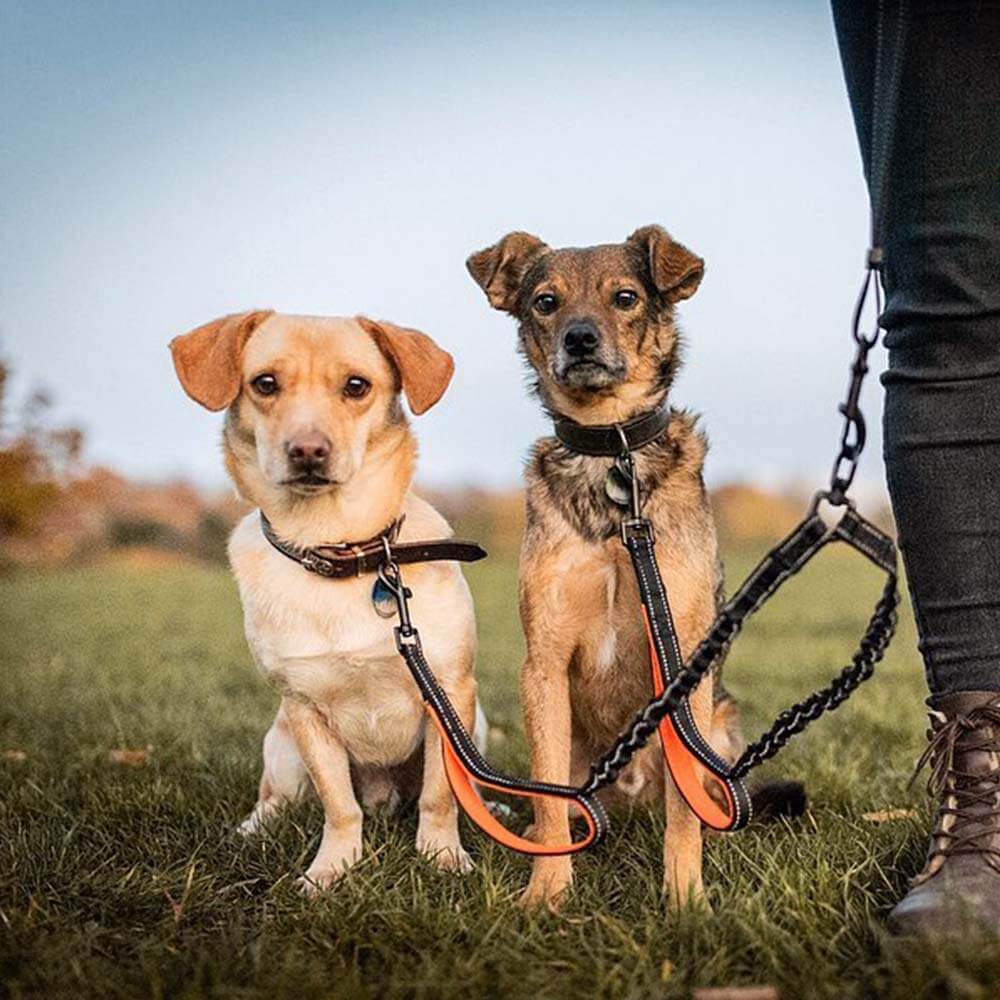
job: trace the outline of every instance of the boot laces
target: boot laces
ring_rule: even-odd
[[[928,793],[941,800],[928,865],[935,859],[964,854],[982,855],[991,867],[1000,874],[1000,766],[974,770],[963,770],[956,762],[957,757],[967,760],[969,756],[978,752],[1000,755],[1000,699],[943,722],[932,716],[929,744],[917,764],[911,782],[929,764]]]

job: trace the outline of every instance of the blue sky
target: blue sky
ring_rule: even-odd
[[[19,388],[44,383],[58,399],[60,414],[87,428],[89,457],[151,479],[181,474],[207,485],[224,481],[217,446],[220,419],[188,403],[173,378],[165,343],[174,335],[223,313],[258,306],[325,315],[367,312],[426,330],[456,355],[459,374],[441,406],[416,422],[425,482],[506,485],[517,481],[526,447],[546,426],[526,394],[511,319],[492,311],[463,268],[464,257],[512,229],[528,229],[555,246],[617,241],[641,224],[659,221],[708,260],[703,289],[681,309],[688,359],[673,399],[702,413],[711,437],[709,480],[824,476],[834,448],[850,350],[848,320],[865,250],[867,204],[829,11],[823,3],[433,4],[54,2],[0,0],[0,219],[0,352],[16,367]],[[862,470],[871,483],[881,482],[877,433]],[[872,425],[881,390],[868,386]]]

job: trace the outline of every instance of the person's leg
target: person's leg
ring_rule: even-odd
[[[883,228],[887,306],[883,319],[889,353],[884,424],[888,479],[932,692],[1000,689],[1000,3],[907,3],[901,79],[894,124],[881,120],[878,128],[894,128]],[[839,38],[867,176],[871,176],[871,144],[878,4],[835,3]],[[890,50],[897,38],[891,17],[884,31]]]
[[[1000,689],[1000,2],[884,2],[882,32],[878,32],[879,4],[834,1],[835,24],[872,199],[884,191],[881,242],[885,251],[886,309],[882,319],[889,351],[884,428],[887,476],[932,696],[930,702],[941,753],[952,746],[952,764],[941,790],[943,807],[960,812],[935,832],[931,855],[918,887],[896,911],[897,923],[930,927],[943,879],[933,879],[947,865],[952,874],[978,880],[1000,866],[1000,827],[995,812],[1000,800],[979,793],[998,789],[997,758],[979,752],[992,741],[1000,751],[1000,712],[992,705]],[[884,69],[900,58],[900,84],[895,108],[876,102],[876,53],[882,37]],[[884,189],[879,183],[878,135],[894,130]],[[996,899],[990,919],[1000,928],[1000,882],[990,885]]]

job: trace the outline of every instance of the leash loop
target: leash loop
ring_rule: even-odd
[[[420,692],[432,720],[440,736],[445,773],[456,799],[468,817],[487,835],[504,846],[524,854],[548,856],[576,853],[595,845],[602,839],[607,827],[607,820],[601,804],[581,789],[550,783],[531,781],[505,775],[495,770],[482,755],[454,706],[427,662],[417,629],[412,622],[409,605],[412,592],[404,583],[388,537],[383,535],[384,560],[377,569],[378,577],[396,601],[399,623],[394,629],[395,644]],[[508,830],[482,800],[477,785],[512,795],[526,798],[555,797],[576,803],[588,830],[583,838],[566,844],[541,844]]]
[[[640,592],[648,626],[667,613],[651,631],[650,653],[653,664],[656,695],[639,713],[614,746],[593,765],[582,791],[592,794],[615,781],[623,769],[659,729],[668,767],[686,801],[704,823],[717,830],[734,831],[751,820],[751,798],[742,780],[750,770],[769,759],[820,716],[839,707],[862,682],[870,678],[889,645],[897,623],[898,593],[895,546],[891,539],[857,512],[851,499],[844,499],[845,512],[836,526],[829,530],[815,509],[827,491],[819,493],[805,519],[764,558],[718,614],[710,630],[682,667],[668,644],[653,641],[652,635],[672,632],[665,589],[658,598],[657,587],[646,587],[640,573]],[[786,581],[799,572],[821,549],[832,542],[844,542],[886,573],[885,586],[851,663],[826,687],[782,712],[771,726],[731,767],[716,756],[697,732],[687,699],[703,677],[721,660],[744,625]],[[642,531],[629,531],[627,543],[634,562],[643,558],[641,547],[646,543]],[[700,781],[706,776],[715,784],[716,796],[705,796]],[[702,776],[690,768],[692,758],[704,769]],[[666,680],[659,684],[656,679],[658,668]],[[717,800],[724,797],[727,807],[721,809]]]

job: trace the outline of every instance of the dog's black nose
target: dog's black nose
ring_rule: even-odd
[[[310,470],[320,466],[328,459],[331,451],[331,442],[325,435],[318,431],[310,431],[295,436],[286,442],[285,449],[290,465],[296,469]]]
[[[566,353],[573,357],[583,357],[594,352],[599,343],[599,338],[596,330],[591,323],[574,323],[564,332],[563,343]]]

